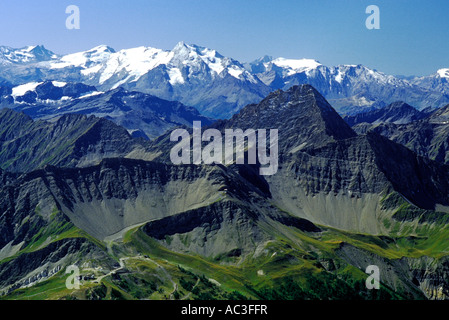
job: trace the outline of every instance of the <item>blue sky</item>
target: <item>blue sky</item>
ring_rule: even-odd
[[[172,49],[178,41],[183,41],[215,49],[224,55],[232,57],[242,62],[250,61],[266,54],[276,57],[297,58],[315,58],[325,65],[350,64],[362,64],[389,74],[424,75],[434,73],[438,68],[449,67],[449,1],[445,0],[368,0],[276,0],[130,0],[126,1],[112,0],[0,0],[0,44],[15,47],[40,44],[57,53],[68,53],[85,50],[101,44],[106,44],[118,50],[142,45],[166,49]],[[66,30],[66,7],[71,4],[79,6],[81,15],[81,30]],[[380,8],[380,30],[369,30],[365,27],[366,7],[373,4]]]

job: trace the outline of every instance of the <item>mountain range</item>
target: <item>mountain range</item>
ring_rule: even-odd
[[[148,94],[134,91],[128,91],[120,87],[106,92],[98,91],[95,87],[77,83],[70,83],[54,81],[47,81],[43,82],[34,82],[12,87],[5,86],[1,87],[4,94],[0,98],[0,107],[21,111],[35,119],[49,120],[58,118],[62,115],[69,114],[77,114],[92,115],[109,119],[120,125],[124,126],[133,136],[154,139],[168,130],[178,126],[192,126],[193,121],[201,121],[205,124],[210,124],[212,119],[202,116],[195,108],[186,106],[176,101],[167,101]]]
[[[313,59],[261,58],[247,64],[225,56],[212,49],[180,42],[171,50],[143,47],[119,50],[103,45],[78,53],[58,55],[40,45],[21,48],[0,47],[0,299],[160,299],[199,300],[222,299],[331,299],[449,299],[449,138],[449,69],[440,69],[434,75],[415,77],[391,76],[362,65],[326,66]],[[277,139],[270,137],[278,148],[278,169],[274,175],[261,175],[262,156],[258,152],[255,163],[174,164],[169,156],[176,143],[170,135],[175,128],[187,130],[189,147],[195,139],[192,127],[194,121],[225,136],[229,131],[255,129],[257,146],[261,146],[260,130],[277,129]],[[366,268],[371,265],[380,267],[380,289],[371,291],[366,285]],[[68,266],[79,268],[80,289],[66,286]],[[245,145],[243,155],[249,159],[249,145]],[[201,140],[201,148],[209,141]]]
[[[425,118],[432,109],[427,109],[420,111],[406,103],[401,101],[397,101],[383,108],[372,110],[367,112],[363,112],[352,116],[344,116],[345,121],[352,126],[363,123],[374,124],[387,123],[402,124],[406,124],[420,119]]]
[[[358,132],[375,132],[384,136],[409,148],[418,154],[424,156],[442,163],[449,164],[449,145],[448,141],[449,127],[448,114],[449,116],[449,105],[435,110],[429,110],[430,113],[418,114],[418,119],[409,122],[405,121],[394,122],[386,121],[382,121],[372,124],[364,123],[356,124],[353,128]]]
[[[213,118],[229,118],[248,103],[259,103],[269,92],[279,89],[287,90],[291,86],[301,84],[311,84],[330,102],[339,113],[350,115],[382,107],[397,101],[403,101],[420,109],[431,107],[437,108],[449,104],[447,69],[440,69],[433,75],[408,79],[385,74],[362,65],[343,65],[328,67],[312,59],[293,59],[264,57],[249,63],[241,63],[234,59],[223,56],[215,50],[180,42],[171,50],[165,50],[148,47],[139,47],[117,51],[105,45],[99,46],[86,51],[65,55],[57,55],[41,46],[33,46],[17,49],[6,47],[0,47],[0,71],[2,82],[20,85],[32,82],[54,81],[54,80],[84,84],[96,87],[99,91],[107,91],[121,86],[127,90],[143,92],[171,101],[178,101],[195,108],[204,115]]]
[[[259,164],[173,165],[168,156],[175,143],[167,132],[151,141],[132,137],[127,130],[109,120],[93,116],[66,114],[52,120],[34,120],[19,111],[8,109],[1,110],[0,155],[0,291],[5,299],[313,299],[446,299],[449,295],[448,276],[449,166],[429,155],[412,150],[375,130],[379,125],[406,126],[421,123],[442,125],[446,116],[444,107],[415,120],[408,115],[409,123],[395,124],[395,117],[376,115],[383,123],[365,122],[372,128],[359,133],[345,121],[319,91],[311,85],[295,85],[286,90],[279,89],[270,93],[259,102],[247,105],[229,119],[216,121],[206,126],[224,132],[228,129],[279,129],[279,170],[274,176],[259,175]],[[82,283],[80,290],[66,288],[65,267],[74,264],[80,267]],[[367,265],[377,265],[381,271],[380,290],[368,290],[365,285]],[[410,109],[404,104],[398,102],[385,111]]]

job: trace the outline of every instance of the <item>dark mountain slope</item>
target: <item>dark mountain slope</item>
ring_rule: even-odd
[[[67,114],[52,122],[40,121],[34,121],[28,116],[9,109],[1,109],[0,114],[0,166],[8,171],[25,172],[50,164],[61,166],[79,166],[96,163],[103,158],[108,157],[124,156],[137,149],[142,149],[144,145],[143,141],[133,139],[124,128],[118,126],[107,120],[90,116]]]
[[[391,104],[383,108],[363,113],[358,114],[353,116],[347,116],[343,119],[351,126],[361,123],[370,123],[374,124],[388,122],[386,123],[405,124],[418,120],[419,120],[427,116],[427,114],[419,111],[413,107],[403,102],[399,101]]]
[[[449,202],[448,167],[420,156],[400,145],[373,133],[358,136],[317,91],[308,85],[294,86],[287,91],[277,91],[271,94],[258,105],[248,105],[230,119],[215,123],[210,127],[220,129],[223,134],[225,129],[279,129],[279,171],[274,175],[254,178],[259,174],[244,166],[237,166],[240,175],[250,177],[247,181],[263,190],[282,209],[313,222],[345,229],[373,233],[384,232],[379,216],[383,215],[381,207],[382,197],[396,191],[407,201],[421,208],[434,210],[437,205],[447,206]],[[156,160],[170,162],[168,155],[174,144],[167,135],[155,140],[150,148],[152,152],[161,151]]]
[[[449,216],[441,211],[448,208],[448,166],[417,155],[412,151],[375,133],[357,135],[316,90],[306,84],[283,91],[276,91],[257,105],[250,105],[229,120],[217,122],[209,127],[221,129],[279,129],[279,170],[273,175],[260,176],[257,165],[173,165],[168,156],[173,145],[167,133],[140,151],[155,156],[156,162],[118,158],[106,159],[101,158],[117,148],[114,144],[122,140],[109,121],[77,116],[66,116],[53,123],[33,121],[22,115],[16,121],[24,124],[24,133],[13,126],[4,132],[10,141],[36,127],[43,132],[60,120],[54,131],[62,134],[89,120],[90,124],[77,139],[70,153],[56,152],[55,159],[72,168],[49,166],[12,178],[0,190],[1,227],[0,274],[3,284],[22,288],[11,293],[25,298],[35,294],[22,286],[36,273],[40,274],[39,260],[50,270],[76,261],[96,279],[105,276],[105,281],[89,282],[89,288],[82,289],[86,297],[91,297],[90,287],[119,295],[143,298],[175,297],[175,291],[181,297],[197,297],[192,286],[202,284],[194,274],[200,274],[221,284],[210,296],[218,296],[222,290],[238,290],[250,298],[263,299],[295,292],[297,298],[371,298],[370,293],[364,287],[366,265],[375,264],[383,270],[381,295],[393,298],[447,297],[449,288],[445,283],[448,246],[447,241]],[[92,151],[99,164],[87,167],[74,167],[77,157],[76,149],[87,159]],[[47,274],[40,279],[49,279],[51,285],[63,280],[64,274]],[[19,266],[28,259],[35,260],[30,270]],[[286,281],[296,289],[281,290]],[[69,290],[64,296],[79,295]],[[154,289],[142,292],[144,287]],[[192,285],[186,285],[187,277]]]
[[[201,121],[205,124],[210,124],[212,120],[201,115],[195,108],[186,106],[179,102],[164,100],[151,95],[133,91],[126,91],[122,87],[104,92],[97,91],[95,87],[77,83],[70,83],[51,81],[45,81],[40,83],[28,84],[14,88],[23,88],[14,93],[10,87],[1,87],[0,92],[5,91],[0,98],[0,106],[23,112],[35,119],[41,119],[48,120],[65,114],[72,113],[97,116],[106,118],[126,128],[134,136],[140,136],[153,139],[174,127],[181,125],[192,126],[193,121]]]
[[[355,129],[359,131],[362,130],[366,131],[369,130],[380,134],[390,139],[407,147],[421,155],[445,164],[449,163],[449,112],[449,105],[432,112],[428,117],[421,120],[402,125],[386,124],[382,124],[364,128],[360,127]]]

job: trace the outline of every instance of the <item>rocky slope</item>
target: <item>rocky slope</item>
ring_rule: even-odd
[[[0,188],[0,284],[7,298],[47,297],[54,298],[165,298],[247,297],[257,299],[289,298],[306,299],[398,299],[447,298],[447,251],[449,191],[449,167],[425,157],[374,132],[358,136],[318,92],[308,84],[272,93],[258,104],[249,105],[231,119],[216,122],[208,127],[223,131],[227,129],[279,129],[279,169],[275,175],[262,176],[257,165],[173,165],[167,155],[174,144],[166,134],[148,144],[142,152],[153,155],[152,161],[117,158],[105,159],[110,149],[128,151],[136,140],[107,120],[68,115],[55,122],[33,122],[28,116],[4,110],[5,125],[11,121],[22,125],[10,126],[1,133],[2,141],[28,142],[28,132],[58,133],[61,138],[68,132],[87,132],[80,135],[74,148],[55,153],[55,166],[46,166],[23,174],[2,172],[3,184]],[[70,263],[77,263],[89,279],[80,290],[65,289],[63,269]],[[381,268],[381,290],[366,290],[364,268],[373,263]],[[92,165],[74,156],[76,150],[84,150],[83,157],[100,161]],[[36,156],[43,152],[35,143]],[[433,115],[441,120],[445,114]],[[51,287],[54,293],[42,290]],[[14,167],[25,166],[18,161]],[[119,149],[115,138],[122,142]]]
[[[1,109],[0,114],[0,149],[0,165],[3,169],[14,172],[28,172],[49,164],[53,165],[73,167],[98,163],[101,159],[109,157],[125,157],[132,152],[137,153],[145,148],[145,141],[133,139],[126,130],[105,119],[72,114],[64,115],[52,122],[32,120],[29,116],[9,109]]]
[[[448,156],[449,145],[447,139],[449,133],[448,116],[449,105],[432,112],[423,119],[406,124],[397,124],[385,123],[369,126],[357,126],[353,128],[358,131],[372,131],[380,134],[411,149],[420,155],[424,156],[442,163],[449,163],[449,154]]]
[[[247,68],[257,75],[257,77],[272,89],[287,89],[293,85],[309,84],[315,87],[333,106],[339,113],[351,115],[383,107],[396,101],[404,101],[409,104],[423,109],[431,106],[440,107],[448,103],[447,93],[443,88],[436,86],[428,86],[418,81],[409,81],[395,77],[361,65],[342,65],[331,67],[325,66],[317,61],[310,59],[290,59],[265,57],[247,65]]]
[[[277,206],[300,217],[309,219],[314,222],[348,230],[375,233],[383,231],[379,218],[381,214],[380,201],[384,195],[394,191],[399,193],[407,200],[421,208],[432,209],[440,205],[445,207],[449,204],[447,179],[448,167],[416,154],[403,146],[372,132],[358,136],[315,89],[307,84],[293,87],[286,91],[279,90],[271,94],[259,104],[246,106],[240,113],[225,121],[220,121],[210,126],[219,129],[224,133],[224,129],[278,129],[279,161],[279,171],[274,175],[261,178],[263,182],[256,182],[261,186],[265,185]],[[167,135],[153,142],[149,149],[153,151],[163,149],[156,160],[170,162],[168,155],[175,142],[170,142]]]
[[[104,92],[98,91],[95,87],[77,83],[71,83],[51,81],[34,82],[12,87],[5,86],[0,89],[4,92],[0,100],[0,106],[23,112],[35,119],[52,119],[68,113],[91,115],[106,118],[126,128],[133,136],[154,139],[168,130],[181,125],[192,126],[193,121],[201,121],[205,124],[210,124],[212,120],[199,114],[197,110],[177,102],[168,101],[146,94],[134,91],[130,92],[120,88]]]
[[[383,108],[366,112],[360,113],[356,115],[352,116],[345,116],[344,119],[351,127],[360,123],[368,123],[373,124],[384,123],[405,124],[425,118],[428,114],[424,112],[419,111],[413,107],[403,102],[399,101],[387,106]]]

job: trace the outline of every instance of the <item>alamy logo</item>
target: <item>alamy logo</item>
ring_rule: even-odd
[[[261,175],[272,175],[276,173],[278,169],[278,129],[269,129],[269,154],[267,151],[267,129],[248,129],[244,131],[240,129],[225,129],[224,144],[224,154],[223,151],[223,142],[222,133],[216,129],[208,129],[201,133],[201,121],[193,121],[193,128],[192,139],[186,129],[177,129],[172,132],[170,138],[171,141],[180,141],[171,149],[170,156],[170,160],[175,164],[210,164],[214,163],[230,165],[234,163],[234,154],[236,164],[245,164],[245,151],[247,152],[248,164],[256,164],[257,159],[261,166],[259,170]],[[209,142],[203,149],[202,142]],[[245,137],[247,142],[245,147]]]
[[[80,29],[80,10],[78,6],[74,5],[68,5],[66,9],[66,14],[71,14],[67,17],[66,22],[66,28],[70,30],[75,29]]]
[[[370,14],[371,15],[367,17],[365,21],[365,25],[368,30],[379,29],[380,29],[380,11],[378,6],[374,5],[371,5],[366,8],[366,14]]]
[[[80,287],[80,271],[77,265],[71,265],[69,266],[68,266],[65,272],[66,274],[70,274],[66,280],[66,288],[70,290],[74,289],[78,290]]]
[[[368,265],[365,272],[366,273],[370,275],[366,280],[365,283],[366,284],[366,288],[370,290],[375,289],[379,289],[380,287],[380,274],[379,267],[376,265]]]

